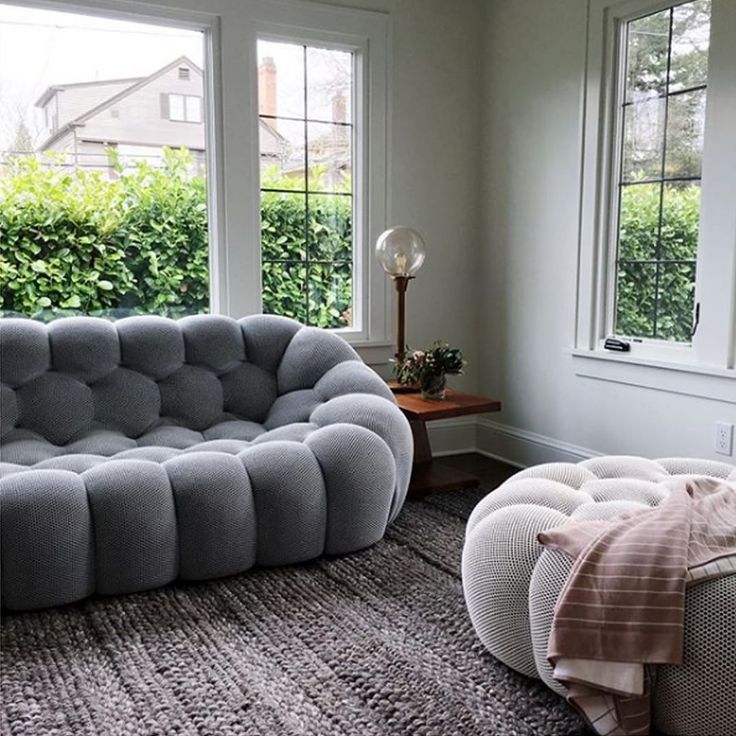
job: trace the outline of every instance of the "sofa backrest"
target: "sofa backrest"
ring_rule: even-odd
[[[60,319],[46,325],[30,319],[0,319],[0,438],[16,428],[34,431],[53,443],[61,446],[92,427],[114,429],[134,438],[159,424],[170,423],[200,430],[229,418],[263,422],[279,395],[314,387],[322,375],[340,362],[360,359],[350,346],[336,335],[281,317],[258,315],[236,320],[224,316],[198,315],[177,321],[155,316],[129,317],[113,323],[99,318],[73,317]]]

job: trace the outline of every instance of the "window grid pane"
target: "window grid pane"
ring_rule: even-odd
[[[622,136],[618,205],[615,332],[625,336],[689,342],[694,299],[699,211],[700,174],[705,107],[710,0],[693,0],[688,3],[628,22],[624,36],[626,47],[626,92],[621,102]]]
[[[352,193],[352,153],[353,125],[351,121],[352,74],[352,54],[302,45],[259,41],[259,104],[261,171],[261,232],[264,312],[293,317],[307,324],[331,328],[352,326],[353,280]],[[286,70],[289,78],[285,83],[291,92],[284,96],[276,85]]]
[[[170,114],[169,116],[172,121],[185,121],[185,109],[184,96],[177,94],[169,94],[169,110]]]
[[[201,98],[197,96],[188,95],[185,102],[186,106],[186,118],[188,122],[193,122],[198,123],[202,121],[201,108]]]

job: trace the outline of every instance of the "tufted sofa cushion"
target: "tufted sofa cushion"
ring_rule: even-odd
[[[123,593],[157,587],[178,578],[197,580],[240,572],[255,564],[280,565],[359,549],[378,541],[403,504],[411,472],[412,446],[410,429],[384,382],[362,362],[352,348],[336,335],[283,318],[259,315],[238,320],[202,314],[177,321],[152,316],[127,318],[114,323],[87,317],[65,318],[45,325],[26,319],[0,319],[0,467],[2,604],[11,610],[36,608],[75,601],[93,593]]]
[[[628,511],[660,504],[673,484],[689,476],[709,476],[732,482],[736,493],[736,468],[723,462],[683,458],[664,458],[657,461],[627,456],[596,457],[578,464],[554,463],[537,466],[519,472],[486,497],[476,507],[468,520],[462,563],[463,586],[470,618],[481,641],[495,657],[518,671],[541,680],[564,697],[565,689],[553,679],[546,652],[556,601],[573,563],[561,552],[543,548],[536,539],[539,532],[564,524],[569,519],[606,519]],[[705,581],[687,589],[683,666],[659,666],[653,701],[654,722],[661,732],[675,736],[736,735],[736,709],[733,698],[736,683],[736,575]]]

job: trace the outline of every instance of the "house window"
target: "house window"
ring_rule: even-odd
[[[696,0],[630,20],[622,28],[620,37],[623,78],[620,83],[617,110],[619,132],[617,198],[615,314],[613,331],[618,335],[690,343],[694,327],[697,260],[710,31],[710,0]]]
[[[178,72],[178,78],[181,80],[190,80],[190,69],[186,67],[179,67]]]
[[[51,134],[58,128],[58,105],[56,96],[54,96],[47,104],[44,109],[46,128]]]
[[[583,146],[583,175],[575,358],[596,358],[592,363],[576,360],[579,374],[591,377],[615,376],[615,380],[656,387],[664,385],[654,369],[665,367],[678,371],[678,381],[668,374],[668,385],[711,398],[733,395],[736,355],[736,207],[735,149],[733,138],[734,87],[736,4],[728,0],[693,0],[667,3],[660,0],[591,0]],[[604,339],[612,334],[629,341],[630,351],[622,355],[605,351]]]
[[[262,296],[264,311],[294,318],[306,324],[331,328],[348,328],[353,326],[353,203],[353,146],[354,124],[352,116],[353,54],[342,50],[261,40],[258,45],[259,78]]]
[[[168,117],[171,121],[201,123],[202,121],[202,98],[198,96],[175,94],[168,94]]]

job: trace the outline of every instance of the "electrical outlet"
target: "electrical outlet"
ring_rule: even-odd
[[[716,438],[715,449],[716,453],[728,456],[732,455],[733,442],[734,426],[732,423],[724,422],[717,422],[716,427]]]

